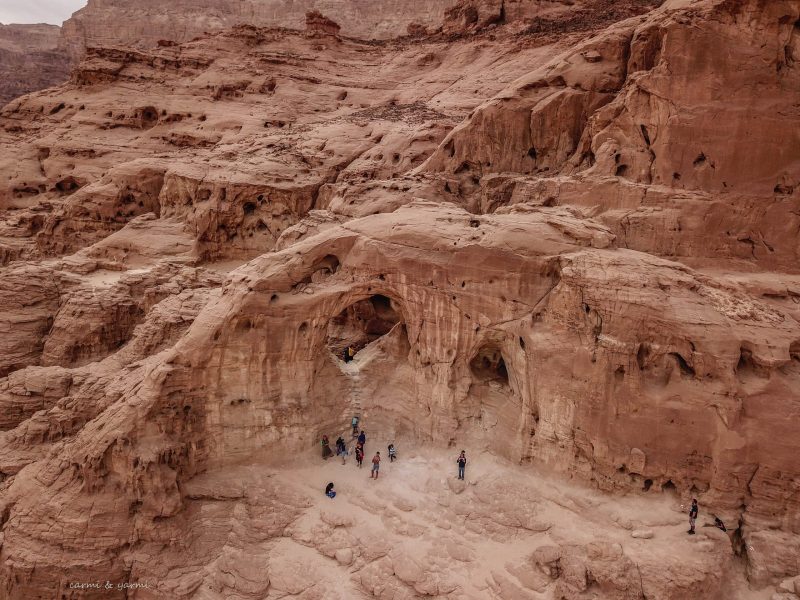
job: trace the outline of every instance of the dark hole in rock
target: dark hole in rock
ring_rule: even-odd
[[[328,324],[328,335],[327,344],[329,349],[338,357],[342,357],[346,348],[352,346],[356,353],[372,342],[387,334],[399,323],[403,321],[402,316],[392,300],[386,296],[377,294],[366,299],[356,302],[331,319]]]
[[[157,109],[153,107],[149,106],[136,110],[140,128],[144,129],[152,127],[157,123],[159,118]]]
[[[643,491],[647,492],[648,491],[650,490],[653,483],[653,479],[645,479],[643,483]]]
[[[534,160],[536,160],[537,156],[537,152],[535,148],[536,147],[530,147],[527,153],[527,156]]]
[[[647,146],[651,146],[651,142],[648,130],[644,124],[640,124],[640,129],[643,137],[647,145]]]
[[[256,210],[256,204],[251,202],[246,202],[243,207],[245,216],[246,215],[251,214]]]
[[[693,367],[689,365],[685,358],[679,353],[674,352],[669,355],[674,358],[680,369],[682,375],[688,377],[695,377],[695,371]]]
[[[650,352],[649,345],[644,343],[640,343],[637,352],[637,364],[640,370],[644,369]]]
[[[707,158],[704,154],[704,153],[701,152],[696,158],[693,162],[693,166],[697,168],[701,166],[706,162]]]
[[[80,185],[76,179],[72,177],[67,177],[55,183],[55,189],[62,193],[70,193],[80,188]]]
[[[620,164],[622,165],[618,165],[615,171],[615,175],[621,177],[625,176],[627,174],[629,167],[625,164]]]
[[[677,489],[675,484],[671,480],[667,480],[661,487],[662,493],[668,493],[672,494],[677,495]]]
[[[505,361],[500,348],[492,344],[488,344],[480,348],[470,363],[470,368],[474,377],[479,381],[484,382],[494,381],[500,383],[505,386],[509,386],[509,376]]]

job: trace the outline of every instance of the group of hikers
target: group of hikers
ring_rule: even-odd
[[[362,428],[359,432],[360,417],[356,415],[351,419],[352,436],[356,441],[354,451],[356,462],[359,468],[363,466],[366,438],[366,432]],[[346,459],[351,453],[345,441],[340,435],[335,442],[336,455],[342,457],[342,464],[346,464]],[[323,435],[321,440],[322,458],[326,460],[333,456],[328,435]],[[467,460],[463,449],[456,461],[458,466],[458,479],[464,480]],[[371,478],[378,479],[380,469],[381,457],[380,452],[376,452],[372,459]],[[397,458],[397,450],[394,444],[390,443],[387,449],[390,462],[394,462]],[[325,494],[330,498],[334,498],[336,494],[333,482],[329,482],[325,489]]]
[[[351,422],[353,438],[357,439],[355,450],[356,463],[361,467],[364,459],[364,446],[366,442],[366,434],[363,429],[358,432],[359,416],[354,416]],[[691,503],[689,510],[689,523],[690,527],[687,533],[691,535],[695,535],[695,528],[699,510],[696,497]],[[459,480],[464,480],[467,460],[463,449],[456,460]],[[336,454],[342,457],[342,465],[349,453],[344,439],[340,436],[336,441]],[[371,478],[378,479],[381,459],[380,452],[376,452],[372,460]],[[327,460],[332,454],[327,435],[322,436],[322,457]],[[388,445],[388,452],[390,463],[396,461],[396,448],[393,443]],[[330,498],[335,498],[334,484],[331,482],[326,485],[325,494]],[[713,525],[726,533],[727,529],[719,517],[715,517]]]

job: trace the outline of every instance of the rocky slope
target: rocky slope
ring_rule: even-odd
[[[800,498],[795,419],[800,408],[800,3],[789,0],[674,0],[661,4],[629,1],[550,6],[553,12],[531,17],[532,2],[462,3],[447,12],[442,27],[413,27],[414,36],[375,44],[340,36],[326,15],[313,15],[304,32],[243,26],[158,50],[92,48],[67,85],[12,101],[0,114],[0,355],[1,589],[9,598],[124,597],[127,592],[69,588],[76,581],[136,582],[157,573],[156,587],[131,592],[135,598],[419,597],[562,598],[726,598],[800,574]],[[277,457],[314,450],[321,434],[342,431],[354,411],[362,413],[372,436],[438,447],[457,445],[535,475],[537,467],[652,507],[699,497],[704,517],[721,516],[731,535],[698,534],[684,548],[618,537],[634,525],[619,518],[573,530],[557,519],[547,527],[558,546],[519,542],[524,562],[501,565],[483,589],[457,583],[471,567],[449,566],[353,538],[352,524],[329,516],[314,522],[308,492],[281,477]],[[509,488],[502,504],[503,479],[467,493],[480,509],[451,497],[464,489],[417,480],[408,485],[434,498],[414,526],[375,498],[352,493],[399,540],[436,527],[456,548],[475,541],[466,531],[512,544],[539,521],[518,506],[540,493]],[[330,556],[314,585],[298,585],[297,565],[311,562]],[[289,539],[315,554],[294,563],[281,558]],[[349,366],[336,357],[347,343],[361,350]],[[441,507],[453,507],[445,520],[469,518],[448,534]],[[594,505],[560,498],[577,514]],[[743,570],[748,580],[732,591],[728,581]],[[785,583],[781,600],[796,597]],[[253,489],[236,491],[244,477]]]
[[[60,28],[52,25],[4,25],[0,23],[0,107],[12,99],[24,94],[62,83],[68,78],[69,60],[58,48],[60,41]]]

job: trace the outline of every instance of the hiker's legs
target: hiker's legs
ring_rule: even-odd
[[[458,471],[458,478],[463,480],[464,478],[465,467],[460,465],[459,464]]]

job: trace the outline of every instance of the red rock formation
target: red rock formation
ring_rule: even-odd
[[[337,35],[341,28],[336,22],[326,17],[317,10],[306,12],[306,32],[310,34]]]
[[[541,21],[526,21],[529,4],[505,2],[490,31],[462,3],[440,35],[377,44],[249,26],[154,50],[92,49],[65,86],[17,100],[0,112],[0,333],[0,510],[3,536],[0,580],[8,597],[98,596],[67,587],[75,581],[154,581],[135,597],[331,597],[330,589],[344,597],[561,598],[734,598],[747,587],[779,584],[791,599],[800,548],[796,416],[800,383],[800,245],[800,175],[795,50],[800,8],[788,0],[703,0],[646,10],[648,2],[555,4]],[[332,471],[310,462],[321,434],[341,431],[357,411],[374,440],[403,439],[409,446],[402,484],[345,479],[348,510],[320,508],[309,487]],[[476,479],[443,482],[432,448],[468,447]],[[699,497],[703,516],[696,537],[686,536],[682,503]],[[301,458],[302,484],[278,466],[287,456]],[[337,358],[347,344],[360,350],[353,364]],[[713,514],[726,521],[731,535],[707,526]],[[596,489],[579,491],[562,484],[567,476]],[[739,136],[715,127],[722,118]]]
[[[373,2],[342,0],[204,0],[200,4],[195,0],[176,0],[166,3],[155,0],[89,0],[88,5],[65,22],[62,45],[75,57],[82,56],[86,48],[107,45],[119,45],[142,48],[154,47],[161,41],[185,42],[209,32],[241,24],[287,27],[302,29],[308,12],[318,12],[332,17],[344,26],[343,35],[368,39],[388,39],[404,35],[409,24],[416,21],[438,25],[442,22],[445,10],[452,4],[452,0],[439,0],[390,2]]]

